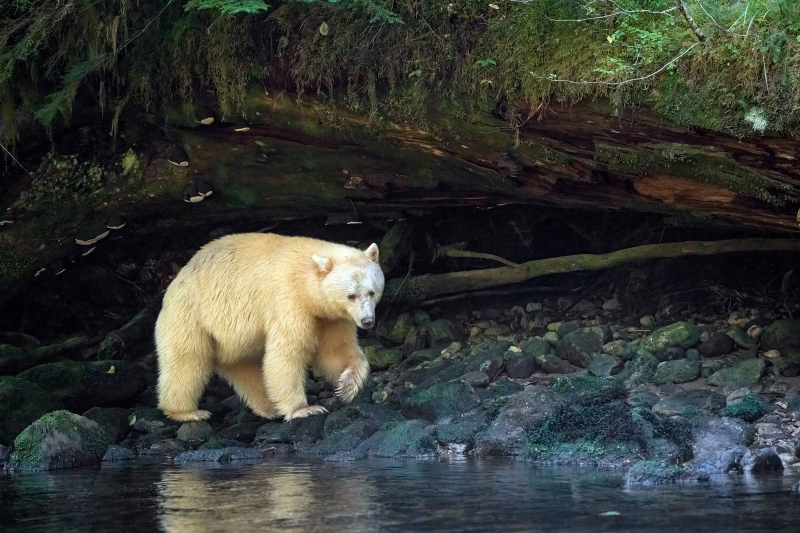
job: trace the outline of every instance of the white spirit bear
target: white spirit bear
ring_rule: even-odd
[[[349,403],[363,386],[369,374],[369,365],[357,342],[357,327],[370,328],[375,324],[375,308],[383,293],[384,276],[380,267],[378,246],[372,243],[365,252],[351,247],[309,238],[254,233],[225,236],[202,247],[180,272],[166,291],[155,329],[159,374],[158,385],[159,409],[177,422],[209,419],[210,412],[198,409],[198,402],[213,373],[217,373],[230,383],[255,414],[267,418],[284,417],[288,420],[326,412],[322,406],[308,406],[305,391],[305,379],[308,367],[316,366],[328,380],[337,385],[336,394]]]

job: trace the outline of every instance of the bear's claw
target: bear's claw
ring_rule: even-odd
[[[339,379],[337,387],[335,390],[335,394],[346,403],[350,403],[355,397],[363,386],[369,374],[369,364],[364,360],[363,364],[355,371],[351,367],[343,371]]]
[[[170,418],[177,421],[183,422],[200,421],[209,419],[211,416],[211,412],[204,410],[198,410],[186,412],[177,412],[165,410],[163,412]]]
[[[319,406],[309,406],[295,410],[289,415],[285,417],[286,422],[287,421],[298,418],[304,418],[313,415],[327,413],[328,411],[325,407]]]

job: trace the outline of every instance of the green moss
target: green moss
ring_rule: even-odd
[[[706,147],[701,151],[697,147],[675,143],[641,144],[635,149],[623,146],[604,143],[596,143],[596,158],[618,172],[637,175],[660,174],[667,174],[708,184],[721,186],[744,196],[757,199],[777,205],[784,205],[792,199],[787,194],[792,190],[791,186],[780,181],[779,176],[766,171],[761,173],[738,163],[722,150]]]
[[[99,462],[110,443],[105,433],[96,423],[64,410],[46,414],[23,431],[14,441],[14,450],[11,461],[12,468],[18,471],[36,471],[70,467]]]
[[[724,417],[734,418],[738,418],[747,422],[754,422],[763,416],[768,411],[767,406],[764,402],[754,395],[748,395],[736,402],[723,408],[720,414]]]

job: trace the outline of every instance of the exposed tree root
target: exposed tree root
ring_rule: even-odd
[[[520,282],[542,276],[571,272],[601,270],[632,262],[643,260],[739,252],[766,251],[800,251],[800,239],[734,239],[717,241],[690,241],[674,243],[645,245],[597,255],[582,254],[530,261],[514,267],[504,267],[439,274],[429,274],[406,279],[393,279],[388,281],[384,297],[395,303],[420,302],[440,296],[486,289]]]

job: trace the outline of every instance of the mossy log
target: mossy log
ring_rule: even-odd
[[[738,252],[769,251],[800,251],[800,240],[790,239],[740,239],[715,241],[693,241],[639,246],[604,254],[582,254],[530,261],[519,265],[449,273],[421,275],[407,279],[401,278],[389,280],[383,298],[395,304],[421,301],[439,296],[480,290],[517,283],[543,276],[571,272],[601,270],[636,261]]]
[[[207,126],[171,115],[128,117],[125,133],[139,152],[140,174],[118,187],[76,206],[61,204],[57,210],[20,211],[14,223],[0,228],[0,303],[27,285],[36,273],[68,254],[81,227],[112,212],[127,218],[126,237],[143,239],[181,227],[248,218],[262,220],[347,213],[362,219],[387,216],[386,212],[434,211],[443,207],[470,206],[493,207],[512,203],[603,210],[626,210],[657,213],[696,223],[787,234],[800,233],[797,216],[800,199],[800,142],[782,137],[736,138],[708,131],[688,131],[646,111],[621,115],[604,101],[539,110],[515,132],[492,110],[478,110],[452,102],[430,110],[427,129],[379,115],[368,117],[322,101],[286,95],[266,95],[262,89],[249,92],[244,117],[227,116]],[[199,204],[183,202],[184,188],[197,177],[210,182],[215,194]],[[160,147],[179,144],[188,156],[187,167],[174,166]],[[160,124],[160,128],[139,128],[147,135],[135,137],[136,123]],[[199,108],[182,106],[181,117]],[[153,129],[162,137],[151,139]]]

